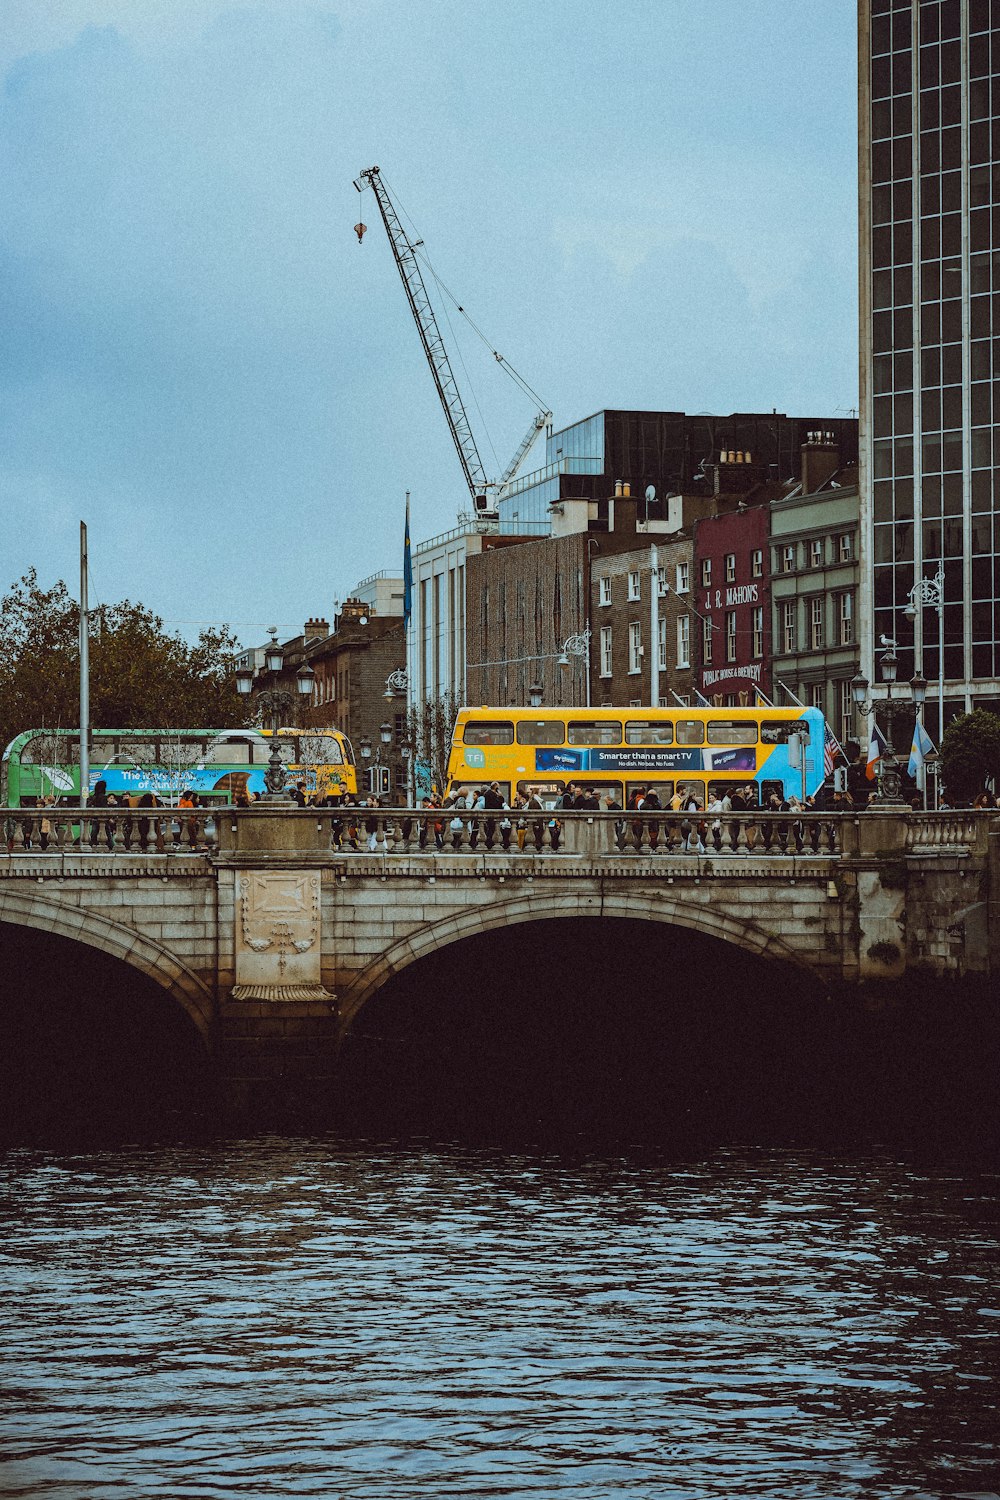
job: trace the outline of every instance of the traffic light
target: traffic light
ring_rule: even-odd
[[[368,788],[370,793],[380,797],[388,794],[390,790],[391,778],[390,770],[387,766],[376,765],[368,768],[367,776],[368,780]]]

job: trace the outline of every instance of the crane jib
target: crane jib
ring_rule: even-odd
[[[378,168],[374,166],[364,170],[353,184],[360,193],[366,184],[373,190],[411,311],[473,503],[474,511],[479,515],[495,512],[497,494],[516,472],[539,432],[551,419],[551,411],[539,411],[498,484],[491,485],[487,478],[478,448],[420,267],[415,245],[410,242]],[[495,359],[533,399],[538,399],[498,351],[493,350]],[[467,318],[463,308],[455,301],[456,308]]]

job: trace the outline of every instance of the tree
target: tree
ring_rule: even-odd
[[[941,746],[942,777],[949,797],[961,801],[972,801],[989,780],[996,786],[1000,781],[1000,716],[988,710],[978,709],[952,720],[945,731]]]
[[[251,706],[236,693],[231,662],[240,645],[227,628],[203,630],[194,646],[165,631],[162,619],[140,604],[126,600],[91,612],[90,649],[91,724],[99,728],[238,728],[250,723]],[[46,591],[40,587],[33,568],[0,599],[0,748],[25,729],[75,727],[79,720],[79,607],[62,580]]]
[[[445,785],[453,730],[458,710],[458,700],[453,693],[447,692],[436,697],[422,700],[418,707],[411,707],[407,714],[407,738],[415,763],[415,778],[418,796],[425,794],[429,787],[420,783],[431,783],[441,794]]]

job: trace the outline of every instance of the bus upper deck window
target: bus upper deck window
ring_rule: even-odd
[[[708,743],[715,745],[740,744],[756,744],[758,736],[758,727],[756,721],[734,721],[720,720],[708,720]]]
[[[502,746],[514,744],[514,727],[511,721],[470,720],[465,724],[463,738],[465,745],[486,746]]]
[[[565,726],[561,720],[521,720],[517,726],[517,743],[527,745],[558,746],[565,742]]]
[[[764,721],[761,725],[760,741],[765,744],[783,744],[787,743],[800,721],[796,720],[782,720],[780,721]]]
[[[676,724],[676,738],[678,744],[687,746],[700,745],[704,743],[705,726],[703,721],[697,720],[677,719]]]
[[[674,741],[674,727],[670,721],[631,720],[625,724],[625,742],[629,745],[672,745]]]
[[[611,720],[598,721],[570,721],[567,726],[567,742],[572,745],[610,746],[622,744],[622,727],[620,722]]]

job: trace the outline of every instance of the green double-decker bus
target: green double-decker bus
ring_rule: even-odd
[[[151,792],[166,805],[174,805],[186,790],[205,800],[227,803],[265,791],[264,777],[272,750],[272,737],[269,730],[96,729],[90,734],[90,794],[101,780],[109,794],[131,796]],[[0,770],[0,797],[5,807],[35,806],[50,797],[68,804],[80,802],[78,729],[33,730],[18,735],[4,750]],[[346,736],[334,729],[288,729],[277,732],[281,762],[291,777],[305,782],[309,796],[321,801],[339,783],[345,795],[355,796],[357,787],[353,752]]]

